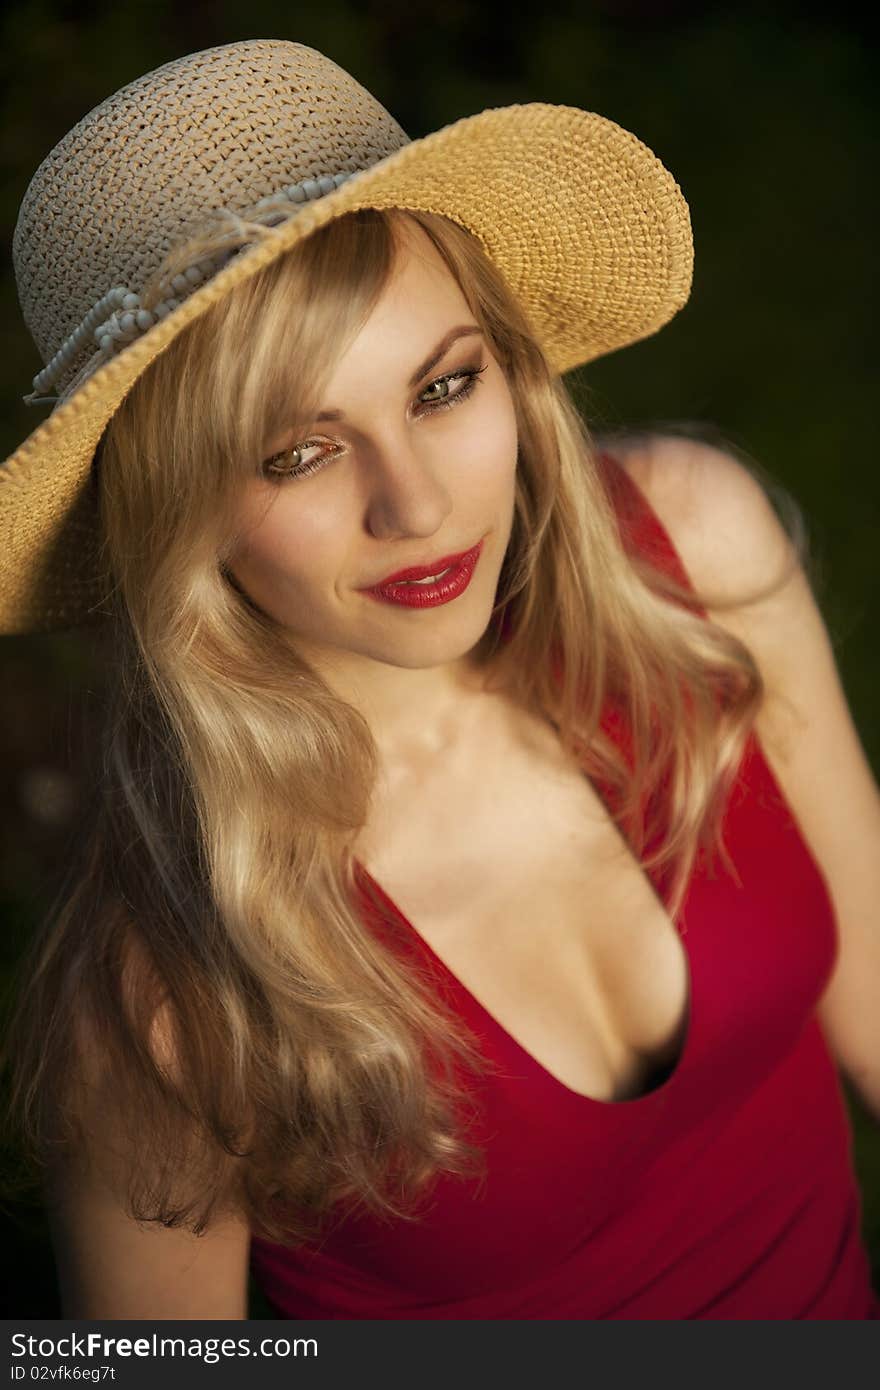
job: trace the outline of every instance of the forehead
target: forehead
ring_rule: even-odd
[[[439,252],[421,228],[405,223],[406,230],[397,243],[392,270],[369,315],[334,365],[328,387],[329,392],[335,383],[359,375],[365,367],[372,365],[399,371],[405,379],[451,327],[472,317],[466,300],[454,276]]]
[[[394,257],[391,270],[375,307],[375,310],[405,307],[416,320],[422,307],[441,308],[447,306],[462,306],[465,302],[460,287],[441,254],[423,228],[410,221],[401,219],[394,227]]]

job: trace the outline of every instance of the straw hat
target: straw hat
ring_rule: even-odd
[[[311,232],[351,209],[396,206],[444,214],[475,234],[522,304],[551,366],[560,373],[656,333],[686,301],[691,286],[692,244],[688,207],[674,179],[645,145],[613,122],[587,110],[538,102],[485,110],[412,141],[377,100],[329,58],[293,41],[256,39],[207,49],[169,62],[117,91],[82,118],[42,161],[24,194],[13,238],[14,267],[22,315],[45,364],[24,401],[54,409],[0,468],[0,633],[51,631],[98,620],[106,609],[92,458],[106,425],[137,378],[186,325]],[[180,272],[153,313],[140,306],[140,293],[173,251],[215,215],[234,221],[236,215],[270,227],[268,237]]]

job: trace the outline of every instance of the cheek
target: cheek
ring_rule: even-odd
[[[501,381],[491,400],[487,401],[474,438],[476,456],[479,469],[487,485],[504,488],[511,486],[516,470],[518,447],[518,430],[514,406],[505,382]]]
[[[322,574],[331,571],[334,559],[334,530],[330,517],[301,505],[293,508],[282,493],[256,526],[243,536],[236,554],[235,564],[243,573],[303,589],[311,587]],[[338,543],[338,526],[335,537]]]

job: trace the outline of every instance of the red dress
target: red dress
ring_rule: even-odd
[[[814,1012],[836,959],[836,923],[827,885],[752,734],[725,810],[724,839],[737,870],[737,883],[717,859],[710,875],[700,854],[677,922],[690,970],[688,1034],[679,1060],[664,1083],[634,1100],[611,1103],[586,1098],[556,1079],[512,1038],[443,963],[361,866],[365,920],[375,924],[373,900],[384,907],[383,925],[424,967],[497,1065],[500,1074],[476,1079],[481,1119],[471,1138],[487,1147],[487,1178],[439,1177],[417,1223],[382,1224],[368,1215],[345,1212],[315,1244],[294,1249],[252,1238],[251,1270],[278,1316],[307,1319],[868,1319],[880,1316],[860,1231],[860,1198],[852,1162],[850,1126],[837,1072]],[[626,547],[638,547],[687,584],[687,576],[665,530],[636,485],[607,455],[603,461]],[[664,881],[650,874],[656,892],[668,907]]]

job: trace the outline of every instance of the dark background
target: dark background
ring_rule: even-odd
[[[0,460],[12,452],[48,412],[20,403],[41,363],[21,320],[12,273],[11,239],[20,200],[37,165],[74,123],[118,88],[172,58],[234,40],[266,37],[298,40],[323,51],[375,93],[414,138],[489,106],[539,100],[594,109],[636,133],[674,173],[690,205],[697,251],[691,302],[660,335],[570,376],[575,397],[595,425],[698,421],[719,430],[797,498],[810,531],[813,580],[858,729],[876,774],[880,764],[880,725],[873,695],[878,679],[878,485],[875,441],[876,37],[873,18],[843,6],[521,2],[516,9],[452,0],[423,5],[412,0],[218,3],[59,3],[31,0],[8,6],[1,21],[0,219],[5,244],[0,283]],[[98,631],[0,639],[0,978],[7,978],[57,879],[76,823],[83,780],[83,739],[97,703],[109,657]],[[41,1210],[8,1204],[2,1212],[7,1316],[58,1317],[52,1257]],[[848,1090],[875,1282],[880,1271],[880,1135]],[[254,1289],[252,1316],[268,1312]]]

